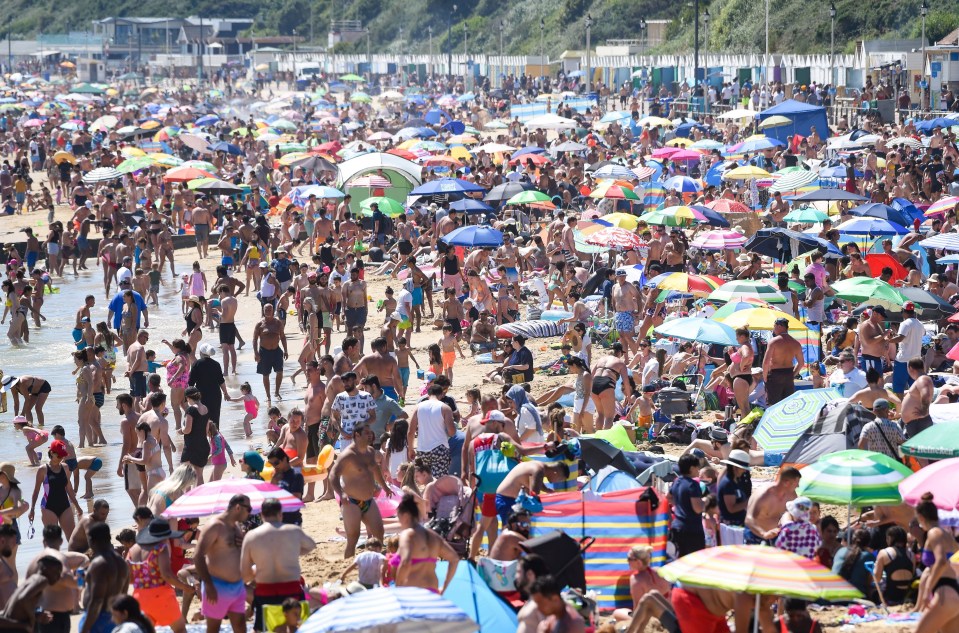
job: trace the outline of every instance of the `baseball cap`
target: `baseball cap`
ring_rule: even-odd
[[[884,408],[888,409],[891,408],[890,402],[887,399],[879,398],[874,401],[873,406],[873,410],[880,408]]]
[[[884,307],[880,305],[872,307],[872,312],[881,316],[886,317],[887,313]],[[912,305],[910,301],[903,305],[905,310],[905,305]]]
[[[50,452],[57,455],[62,458],[64,458],[68,455],[68,451],[66,445],[63,441],[59,440],[54,440],[49,447]]]
[[[906,312],[915,312],[915,306],[914,302],[910,301],[908,301],[903,304],[903,311]]]
[[[490,411],[484,418],[483,421],[485,423],[492,421],[503,422],[504,424],[507,420],[505,415],[501,411],[497,410]]]
[[[618,268],[615,272],[616,276],[624,276],[624,278],[627,274],[626,269],[622,268]]]

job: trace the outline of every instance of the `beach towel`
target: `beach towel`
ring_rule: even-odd
[[[522,335],[528,338],[545,338],[558,336],[562,336],[567,330],[567,324],[543,320],[534,320],[530,321],[521,321],[505,324],[498,328],[497,333],[497,338],[510,338],[516,335]]]

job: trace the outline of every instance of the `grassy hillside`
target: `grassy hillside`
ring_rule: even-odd
[[[683,51],[692,46],[693,1],[643,0],[526,0],[520,3],[506,3],[499,0],[317,0],[128,0],[3,0],[0,4],[0,32],[28,35],[88,29],[92,19],[110,16],[202,15],[212,17],[255,17],[257,34],[309,33],[311,11],[316,40],[323,43],[331,15],[346,19],[357,19],[371,26],[373,51],[428,51],[428,28],[432,26],[434,51],[446,51],[448,19],[455,1],[452,40],[456,51],[463,51],[464,31],[469,33],[470,50],[498,51],[501,29],[506,53],[538,53],[540,48],[540,20],[546,20],[546,50],[554,56],[567,48],[583,48],[585,40],[583,18],[589,13],[593,17],[592,40],[594,44],[615,38],[639,38],[641,19],[673,19],[664,51]],[[865,5],[861,0],[837,0],[836,49],[851,50],[855,41],[865,38],[919,37],[920,29],[919,8],[922,0],[872,0]],[[803,53],[828,51],[830,35],[829,1],[770,0],[770,50]],[[712,15],[708,49],[758,53],[764,46],[764,4],[756,0],[703,0]],[[959,4],[954,0],[929,0],[931,10],[927,22],[927,36],[934,41],[959,26]],[[365,40],[357,44],[357,51],[365,51]]]

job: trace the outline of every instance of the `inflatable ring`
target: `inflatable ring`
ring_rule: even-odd
[[[318,456],[316,465],[306,465],[301,467],[301,472],[306,483],[312,483],[324,481],[328,476],[330,468],[334,460],[334,450],[332,445],[325,445]],[[262,478],[266,481],[271,481],[274,473],[273,467],[267,461],[261,473]]]

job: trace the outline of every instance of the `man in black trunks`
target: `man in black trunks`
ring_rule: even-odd
[[[257,365],[257,373],[262,376],[268,403],[271,403],[269,377],[271,373],[276,372],[274,395],[277,399],[281,399],[279,391],[283,373],[283,362],[288,358],[288,346],[282,322],[274,316],[274,308],[272,304],[265,304],[263,308],[263,319],[255,326],[252,344]]]
[[[805,362],[802,345],[788,333],[788,319],[780,318],[774,322],[773,337],[768,346],[763,362],[763,377],[766,385],[767,399],[767,405],[770,406],[784,399],[795,392],[794,377],[803,369]]]

